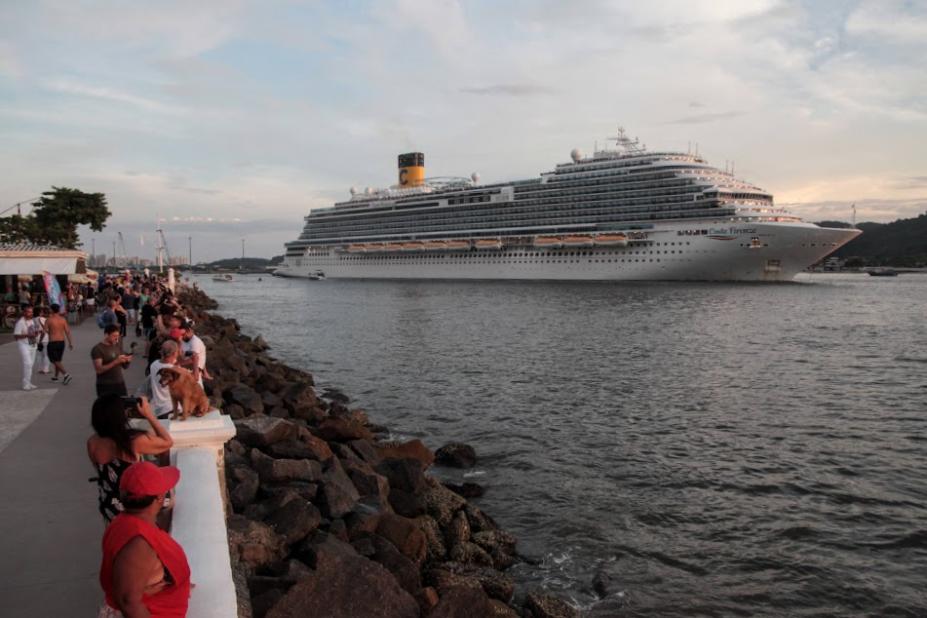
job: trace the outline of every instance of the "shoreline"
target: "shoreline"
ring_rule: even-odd
[[[521,591],[504,571],[522,559],[516,552],[516,539],[464,496],[479,493],[479,486],[461,487],[446,485],[426,472],[435,461],[451,467],[469,467],[476,462],[472,448],[456,443],[433,452],[418,439],[396,444],[384,441],[388,430],[371,422],[363,410],[349,408],[350,398],[336,389],[316,390],[312,374],[285,364],[267,354],[269,347],[260,335],[252,338],[242,333],[236,320],[214,313],[219,305],[200,289],[185,287],[178,295],[208,348],[207,365],[214,379],[206,384],[210,401],[233,419],[239,434],[225,448],[229,543],[239,593],[239,616],[277,617],[325,613],[334,616],[479,616],[552,618],[580,616],[578,610],[544,591]]]

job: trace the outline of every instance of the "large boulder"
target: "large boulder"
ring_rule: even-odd
[[[420,614],[418,604],[412,596],[402,588],[392,574],[381,565],[356,554],[339,554],[319,563],[314,573],[293,586],[266,614],[267,618],[294,618],[306,616],[323,616],[330,618],[418,618]]]
[[[489,553],[476,544],[468,542],[464,542],[454,546],[450,550],[448,556],[450,560],[469,565],[474,565],[488,567],[493,566],[493,560]]]
[[[440,592],[453,587],[471,587],[477,584],[490,597],[507,603],[513,598],[515,588],[513,580],[506,575],[491,568],[468,565],[452,562],[447,562],[436,566],[428,570],[426,574],[426,581]]]
[[[389,541],[376,534],[360,536],[353,544],[361,554],[379,563],[392,573],[402,588],[417,598],[421,593],[421,579],[418,567],[414,562],[404,555]]]
[[[436,521],[431,517],[427,515],[423,515],[413,519],[414,524],[424,533],[426,541],[426,561],[432,563],[444,561],[447,551],[443,535]]]
[[[283,537],[286,544],[290,545],[302,540],[317,528],[321,521],[321,515],[318,509],[307,501],[299,499],[292,499],[281,508],[271,513],[265,521],[274,531]]]
[[[318,407],[318,400],[314,388],[311,383],[305,382],[295,382],[289,384],[278,393],[282,400],[284,405],[291,411],[305,407]]]
[[[308,448],[311,452],[310,458],[321,462],[325,462],[334,456],[327,442],[311,433],[308,429],[301,427],[299,433],[299,440],[305,443]]]
[[[524,606],[531,618],[580,618],[580,611],[555,596],[538,592],[530,592],[527,597]]]
[[[457,494],[449,490],[435,480],[429,488],[421,494],[427,513],[433,517],[442,528],[448,525],[456,512],[466,505],[466,500]]]
[[[271,483],[281,483],[291,481],[315,482],[324,481],[320,462],[303,459],[275,459],[266,455],[254,448],[251,453],[252,465],[257,472],[261,481]]]
[[[431,450],[427,448],[421,440],[414,439],[403,443],[392,443],[380,445],[376,447],[379,455],[382,459],[418,459],[422,464],[423,468],[427,469],[434,461],[435,457]]]
[[[341,518],[352,510],[360,497],[360,495],[349,477],[336,458],[332,458],[328,463],[322,475],[318,496],[319,505],[326,518],[332,519]]]
[[[472,446],[461,443],[450,443],[438,449],[435,453],[435,462],[444,466],[460,468],[472,468],[476,463],[477,459],[475,451]]]
[[[271,527],[263,523],[251,520],[241,515],[231,515],[227,521],[228,538],[231,556],[253,570],[270,564],[283,559],[285,552],[285,545],[284,538],[276,533]]]
[[[461,586],[446,589],[441,595],[438,602],[427,618],[460,618],[485,617],[490,613],[489,597],[478,587],[467,587]]]
[[[415,459],[388,459],[381,462],[376,468],[377,472],[386,477],[389,481],[391,488],[414,494],[420,494],[427,486],[422,463]]]
[[[234,486],[229,493],[232,506],[236,512],[240,512],[250,503],[255,499],[259,486],[259,479],[258,474],[249,467],[245,466],[237,466],[231,469],[230,479]]]
[[[413,520],[394,514],[384,514],[380,517],[376,533],[391,542],[400,552],[418,565],[422,564],[427,553],[427,542],[424,534]]]
[[[238,404],[245,410],[247,415],[260,414],[264,412],[264,405],[260,395],[252,388],[244,384],[240,383],[232,386],[226,389],[223,394],[226,401],[230,403]]]
[[[319,423],[318,428],[319,435],[324,439],[330,442],[350,442],[356,440],[373,440],[373,435],[365,426],[353,421],[341,418],[333,418],[330,417],[322,419]]]
[[[299,433],[299,427],[292,422],[282,419],[263,416],[256,416],[234,421],[236,429],[236,439],[246,445],[254,447],[266,447],[279,442],[296,438]]]
[[[458,511],[454,516],[445,531],[445,539],[448,547],[454,547],[470,541],[471,535],[471,531],[469,523],[463,511]]]

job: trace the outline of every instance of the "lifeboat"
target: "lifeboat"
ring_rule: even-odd
[[[444,250],[448,249],[448,242],[439,240],[437,241],[426,241],[424,244],[424,248],[428,250]]]
[[[594,243],[592,236],[586,235],[568,235],[563,238],[562,245],[566,247],[573,247],[592,246]]]
[[[449,250],[468,250],[471,246],[469,241],[463,240],[452,240],[447,242],[445,247]]]
[[[384,246],[384,250],[388,252],[397,252],[403,249],[403,243],[388,243]]]
[[[627,246],[628,242],[628,236],[622,233],[617,233],[613,234],[599,234],[594,238],[594,242],[596,245],[609,246]]]
[[[369,243],[364,245],[366,252],[380,252],[384,250],[384,246],[383,243]]]
[[[562,239],[557,236],[539,236],[534,238],[533,244],[535,247],[544,248],[558,248],[562,246]]]
[[[425,247],[425,243],[420,241],[412,241],[410,242],[402,243],[401,247],[403,251],[422,251]]]
[[[362,253],[367,251],[366,245],[362,244],[352,244],[347,246],[347,253]]]
[[[481,250],[497,250],[502,248],[502,241],[499,239],[479,239],[475,241],[475,245],[476,249]]]

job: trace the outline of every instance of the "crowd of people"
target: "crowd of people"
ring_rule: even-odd
[[[92,435],[87,440],[87,455],[97,475],[92,479],[98,486],[98,509],[106,525],[102,543],[103,558],[99,575],[106,601],[99,615],[108,618],[138,616],[184,617],[190,593],[190,571],[183,551],[166,530],[169,525],[173,489],[179,481],[180,470],[168,465],[168,455],[174,441],[160,421],[177,408],[169,391],[159,378],[160,370],[170,367],[189,372],[194,384],[203,389],[203,379],[211,379],[206,368],[206,346],[195,332],[195,326],[164,280],[154,275],[127,273],[123,276],[101,278],[96,289],[88,290],[99,310],[94,317],[102,338],[89,351],[95,374],[96,397],[91,412]],[[38,364],[40,373],[67,386],[73,380],[63,364],[64,349],[75,349],[70,326],[60,306],[38,307],[25,303],[13,332],[22,358],[24,391],[34,390],[33,367]],[[145,362],[145,378],[130,391],[123,371],[134,362]],[[144,419],[148,429],[133,428],[131,417]],[[127,351],[123,345],[134,338]]]

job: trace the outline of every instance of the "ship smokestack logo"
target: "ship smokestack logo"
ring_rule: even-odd
[[[398,155],[399,177],[399,186],[404,188],[422,186],[425,180],[424,154],[419,152],[412,152]]]

